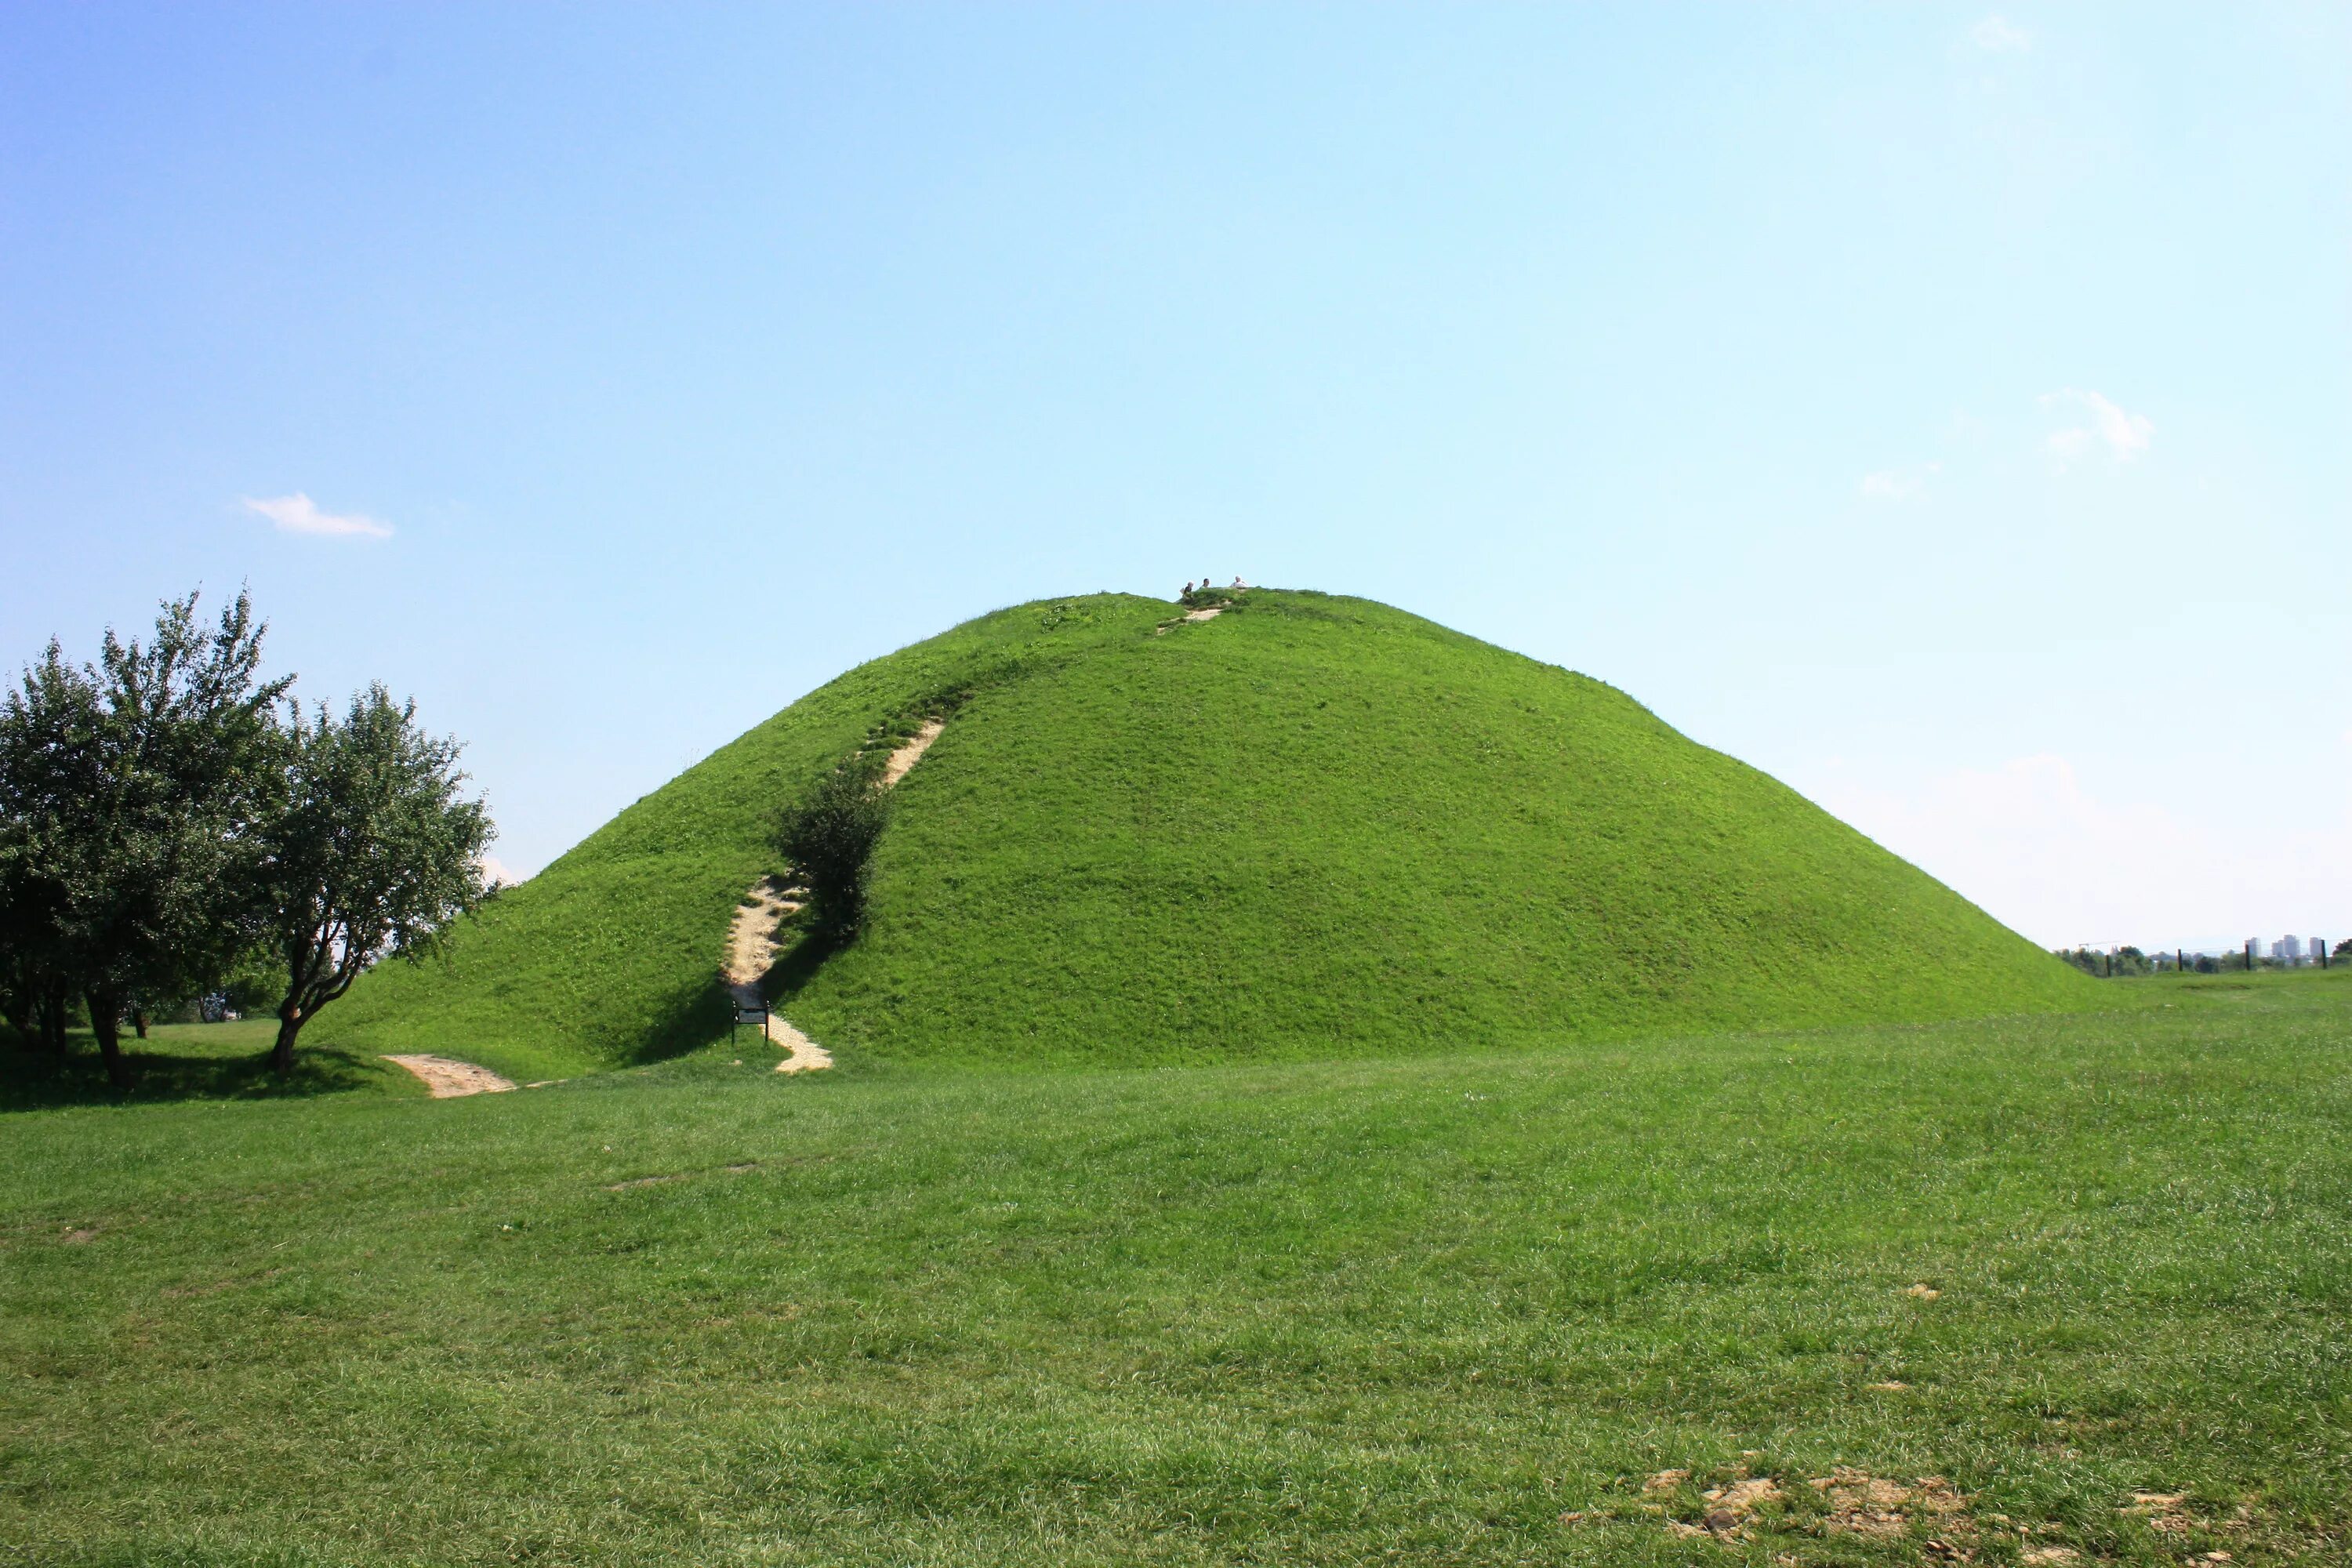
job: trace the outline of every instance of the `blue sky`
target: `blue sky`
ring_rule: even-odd
[[[1269,6],[429,7],[10,7],[0,28],[0,660],[142,623],[163,595],[251,584],[280,664],[322,698],[379,677],[467,742],[513,870],[533,870],[644,791],[845,667],[1002,604],[1101,587],[1166,595],[1199,574],[1368,595],[1622,686],[1685,731],[1786,779],[2043,942],[2216,943],[2286,931],[2352,933],[2352,14],[2335,6]]]

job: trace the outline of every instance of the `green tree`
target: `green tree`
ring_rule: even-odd
[[[0,706],[0,1003],[16,1027],[57,1053],[64,1051],[67,1012],[77,984],[66,931],[71,889],[68,869],[82,805],[98,786],[101,708],[95,682],[85,669],[68,664],[54,639],[40,662],[28,668]]]
[[[854,767],[839,769],[819,781],[806,797],[784,814],[774,839],[779,851],[790,860],[812,895],[818,929],[833,942],[845,942],[854,935],[864,919],[869,856],[888,819],[887,797],[866,773]]]
[[[269,936],[282,963],[278,1032],[268,1061],[280,1073],[292,1069],[299,1031],[373,963],[392,955],[415,963],[435,949],[448,925],[485,899],[479,862],[495,832],[483,802],[460,798],[459,744],[426,734],[415,721],[414,704],[395,705],[380,684],[354,698],[339,721],[322,704],[309,721],[296,710],[286,731],[285,794],[265,826]]]
[[[26,921],[40,931],[26,949],[42,985],[79,988],[111,1082],[127,1086],[130,1071],[119,1047],[121,1021],[146,997],[183,994],[225,968],[259,927],[257,825],[274,794],[277,746],[272,710],[290,681],[257,681],[262,633],[242,593],[209,632],[196,622],[194,594],[163,605],[151,641],[124,643],[107,632],[98,666],[69,670],[55,643],[7,703],[9,796],[5,827],[14,926]]]

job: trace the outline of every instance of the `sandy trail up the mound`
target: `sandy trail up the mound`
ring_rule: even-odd
[[[383,1058],[406,1069],[426,1084],[431,1097],[436,1099],[510,1091],[518,1088],[514,1082],[480,1066],[429,1054],[388,1055]]]
[[[753,886],[749,895],[755,901],[740,905],[735,913],[723,975],[738,1005],[764,1009],[759,983],[775,960],[777,949],[774,935],[780,919],[803,907],[794,889],[772,876]],[[764,1036],[787,1054],[775,1068],[779,1073],[819,1070],[832,1066],[832,1058],[824,1049],[772,1011],[765,1011]]]
[[[776,960],[778,949],[775,935],[780,921],[804,906],[804,890],[772,876],[754,885],[735,912],[722,975],[739,1005],[761,1009],[761,981]],[[830,1053],[773,1011],[765,1011],[765,1037],[787,1054],[774,1070],[788,1073],[825,1069],[834,1064]],[[878,787],[887,789],[901,782],[944,730],[944,720],[931,719],[892,752],[880,775]]]
[[[927,721],[917,732],[896,750],[887,763],[880,780],[880,788],[888,789],[901,781],[938,738],[944,729],[944,720],[933,719]]]

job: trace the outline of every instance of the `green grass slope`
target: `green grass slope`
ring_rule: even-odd
[[[866,734],[948,689],[969,694],[926,759],[901,785],[877,858],[868,931],[845,952],[786,960],[773,982],[784,1012],[843,1058],[1138,1063],[1239,1056],[1328,1056],[1688,1030],[1955,1017],[2072,1005],[2091,984],[1769,777],[1685,739],[1618,690],[1366,601],[1259,590],[1215,620],[1165,628],[1167,605],[1109,595],[1003,611],[845,675],[648,797],[462,931],[446,966],[378,975],[318,1026],[329,1041],[420,1045],[540,1073],[646,1058],[709,1040],[725,1017],[713,974],[736,898],[772,861],[764,836],[780,806]]]
[[[390,964],[372,973],[311,1026],[304,1042],[362,1050],[436,1050],[489,1064],[520,1079],[562,1076],[662,1058],[705,1043],[725,1030],[730,1006],[716,974],[735,905],[749,885],[778,865],[768,840],[777,815],[796,792],[859,743],[876,723],[931,695],[983,682],[1017,681],[1023,669],[1147,633],[1167,606],[1129,595],[1103,595],[1002,611],[847,672],[632,805],[534,878],[505,893],[454,933],[442,956],[420,965]]]

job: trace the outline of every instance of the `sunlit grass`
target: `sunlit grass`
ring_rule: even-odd
[[[2115,1013],[1195,1070],[782,1079],[721,1051],[559,1089],[446,1102],[379,1094],[46,1111],[0,1118],[0,1560],[33,1563],[1723,1563],[1932,1561],[1931,1536],[1993,1563],[2064,1546],[2081,1561],[2341,1561],[2352,1429],[2352,976],[2106,986]],[[1943,1475],[1968,1499],[1962,1521],[1915,1519],[1885,1542],[1832,1531],[1809,1479],[1842,1465],[1906,1481]],[[1684,1536],[1709,1476],[1741,1466],[1792,1492],[1727,1542]],[[1689,1486],[1645,1493],[1644,1476],[1694,1469]],[[2131,1505],[2134,1490],[2186,1497],[2172,1511]]]

